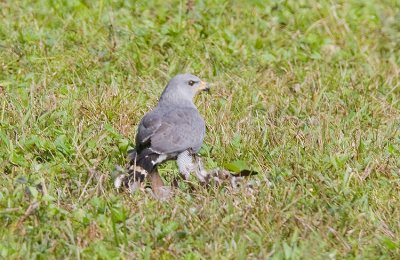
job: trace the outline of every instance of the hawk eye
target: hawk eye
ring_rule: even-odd
[[[187,83],[191,86],[193,86],[195,83],[195,81],[191,80]]]

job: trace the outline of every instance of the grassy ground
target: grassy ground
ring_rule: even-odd
[[[399,0],[367,1],[216,1],[144,1],[140,3],[125,3],[121,1],[18,1],[4,0],[0,5],[0,258],[118,258],[247,258],[343,258],[394,258],[400,256],[400,64],[400,4]],[[272,186],[262,185],[252,195],[223,188],[191,192],[183,185],[177,195],[165,204],[155,201],[149,194],[139,193],[132,195],[116,192],[110,174],[115,164],[124,164],[124,156],[133,139],[138,121],[145,112],[153,106],[169,78],[180,72],[191,72],[216,85],[211,96],[199,96],[196,101],[207,122],[207,135],[202,153],[209,169],[237,159],[246,161],[261,172],[260,179],[268,178]],[[177,173],[176,165],[169,163],[159,170],[168,181]]]

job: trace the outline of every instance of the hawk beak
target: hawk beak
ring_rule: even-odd
[[[209,93],[210,92],[210,88],[209,84],[203,81],[201,81],[200,84],[199,88],[198,86],[198,91],[205,91]]]

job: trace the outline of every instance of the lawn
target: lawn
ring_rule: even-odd
[[[0,2],[0,258],[13,259],[31,258],[168,259],[284,259],[399,258],[400,252],[400,0],[242,1],[197,0],[179,1],[107,1],[67,0],[10,1]],[[154,106],[165,85],[172,76],[184,72],[192,73],[213,84],[212,94],[197,96],[196,103],[206,122],[207,132],[201,153],[208,170],[236,160],[244,161],[260,173],[252,179],[261,181],[252,194],[243,189],[233,190],[228,187],[197,188],[193,192],[183,183],[171,200],[160,202],[144,191],[131,194],[114,189],[112,175],[115,165],[123,165],[127,149],[132,146],[138,122],[145,112]],[[179,174],[175,162],[169,162],[159,169],[166,182]]]

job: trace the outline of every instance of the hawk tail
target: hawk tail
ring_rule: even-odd
[[[155,166],[155,162],[160,155],[156,154],[149,149],[145,149],[139,153],[135,150],[128,150],[127,160],[128,162],[126,167],[128,172],[128,176],[126,184],[127,186],[131,182],[143,182],[146,177],[154,170]]]

